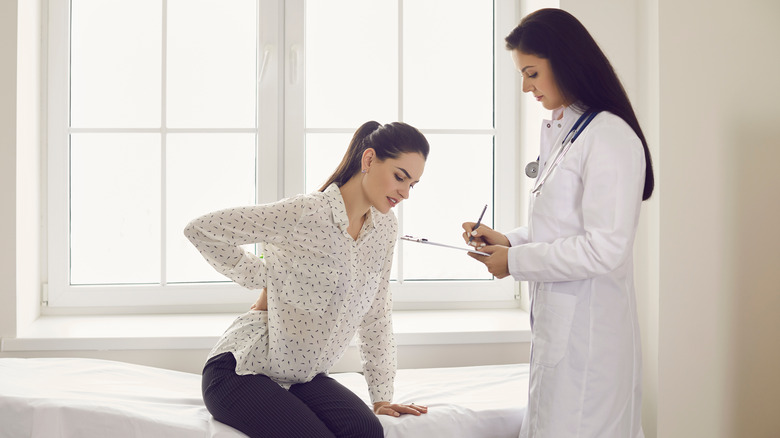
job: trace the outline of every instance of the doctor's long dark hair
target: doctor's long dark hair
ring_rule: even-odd
[[[335,183],[340,187],[356,174],[360,173],[363,153],[367,148],[373,148],[377,158],[381,161],[392,158],[398,158],[402,153],[413,152],[420,153],[426,161],[429,151],[429,143],[419,130],[407,124],[400,122],[395,122],[383,125],[374,121],[369,121],[360,126],[354,134],[342,161],[319,191],[324,191],[331,183]]]
[[[609,111],[624,120],[633,130],[642,142],[646,163],[646,174],[642,200],[647,200],[652,194],[654,187],[654,177],[651,159],[647,143],[627,95],[610,62],[586,29],[574,16],[560,9],[540,9],[524,17],[520,23],[505,39],[507,50],[516,50],[548,60],[560,92],[566,102],[574,102],[574,105],[583,110]]]

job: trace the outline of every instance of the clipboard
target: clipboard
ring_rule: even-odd
[[[468,247],[463,247],[455,246],[447,244],[439,243],[431,241],[425,238],[420,238],[409,235],[405,235],[399,238],[403,240],[425,244],[433,245],[443,247],[461,250],[485,256],[489,256],[490,254]]]

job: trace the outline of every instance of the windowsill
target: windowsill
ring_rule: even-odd
[[[211,349],[220,336],[236,316],[235,314],[209,314],[187,315],[165,315],[71,316],[51,316],[41,317],[15,338],[0,339],[0,352],[101,350],[172,350]],[[481,309],[477,310],[407,310],[394,312],[394,329],[398,345],[489,344],[531,342],[528,312],[517,309]]]

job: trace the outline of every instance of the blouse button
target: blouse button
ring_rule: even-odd
[[[548,127],[546,128],[550,128],[551,126],[552,125],[548,123],[546,126]]]
[[[558,128],[562,127],[561,126],[560,122],[558,125]]]

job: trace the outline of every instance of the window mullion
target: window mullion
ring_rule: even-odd
[[[48,224],[48,257],[47,264],[49,287],[49,305],[56,305],[69,285],[70,273],[69,190],[69,150],[70,146],[69,117],[69,94],[70,72],[69,68],[70,44],[70,2],[59,1],[48,3],[48,19],[49,23],[46,49],[48,53],[47,119],[48,129],[46,137],[48,146],[46,156],[49,166],[47,188]]]
[[[284,173],[283,196],[287,197],[304,192],[305,134],[305,97],[304,93],[306,68],[305,64],[304,27],[304,10],[305,4],[304,0],[286,0],[284,4],[284,49],[278,58],[285,59],[283,73],[280,82],[284,84],[283,88],[284,98],[284,147],[283,165]]]
[[[256,199],[258,203],[266,203],[275,201],[282,197],[283,173],[279,170],[283,168],[284,146],[284,119],[284,33],[285,11],[284,0],[259,0],[258,7],[257,53],[258,61],[257,80],[256,163]]]

